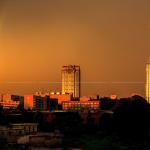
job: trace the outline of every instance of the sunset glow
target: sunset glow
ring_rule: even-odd
[[[36,0],[32,0],[28,1],[24,0],[5,0],[0,1],[0,75],[0,80],[1,84],[0,89],[3,92],[22,94],[32,93],[40,89],[45,91],[52,90],[61,91],[61,66],[67,64],[79,64],[82,70],[81,82],[87,83],[87,84],[81,84],[81,95],[96,93],[103,95],[110,95],[113,93],[122,96],[128,96],[132,93],[137,92],[144,96],[145,80],[145,64],[149,54],[150,45],[149,44],[150,37],[149,26],[150,10],[149,8],[150,2],[146,0],[142,1],[138,0],[128,1],[122,1],[118,0],[112,1],[110,0],[106,2],[94,0],[94,2],[90,0],[76,1],[77,0],[68,1]],[[109,84],[88,84],[89,82],[105,82]],[[41,84],[41,81],[47,81],[47,83]],[[112,82],[119,82],[119,84],[112,84]],[[57,84],[49,84],[53,82],[57,82]],[[136,84],[139,82],[144,82],[141,84]],[[9,83],[13,81],[13,85]]]

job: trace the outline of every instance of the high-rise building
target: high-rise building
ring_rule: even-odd
[[[150,58],[149,56],[149,60],[147,64],[146,65],[146,98],[149,103],[150,103]]]
[[[63,66],[62,69],[62,93],[66,93],[73,94],[74,99],[75,98],[79,98],[80,96],[80,66],[73,65],[69,65],[67,66]]]

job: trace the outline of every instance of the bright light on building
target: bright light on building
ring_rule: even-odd
[[[110,99],[115,100],[117,99],[117,95],[113,94],[114,95],[110,95]]]
[[[60,95],[60,92],[56,92],[57,95]]]
[[[54,95],[55,93],[56,92],[51,92],[50,94]]]
[[[149,56],[149,60],[146,66],[146,98],[149,103],[150,103],[150,58]]]

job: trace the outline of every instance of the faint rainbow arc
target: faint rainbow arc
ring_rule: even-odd
[[[5,12],[4,5],[2,9],[1,7],[0,14],[0,31],[2,31],[4,23],[6,13]]]

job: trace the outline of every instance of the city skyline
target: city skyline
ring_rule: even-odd
[[[111,0],[105,1],[100,0],[67,1],[38,0],[23,1],[17,0],[13,1],[9,0],[2,0],[0,3],[0,72],[0,92],[21,94],[34,93],[39,90],[46,91],[61,91],[61,75],[60,70],[62,65],[76,64],[81,66],[81,91],[82,95],[98,94],[104,96],[108,96],[112,94],[116,94],[120,96],[129,96],[133,93],[137,93],[145,96],[145,91],[146,75],[145,66],[150,53],[150,47],[149,43],[150,37],[150,12],[149,8],[150,4],[149,0],[140,1],[142,0],[124,1],[116,0],[112,2]]]

